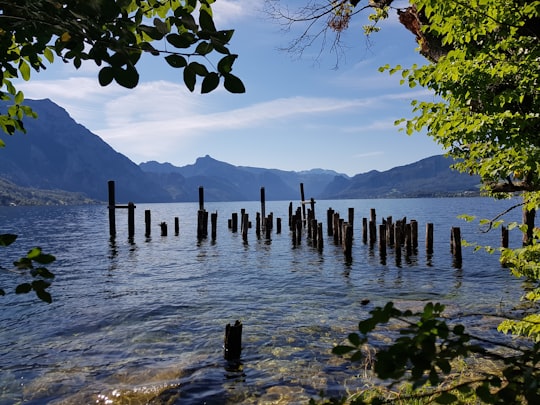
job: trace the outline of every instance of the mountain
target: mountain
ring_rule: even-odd
[[[374,170],[367,173],[356,175],[350,179],[336,178],[325,189],[318,198],[327,199],[370,198],[388,198],[454,196],[479,195],[480,180],[478,176],[472,176],[449,169],[454,160],[438,154],[411,164],[394,168],[384,172]]]
[[[207,155],[197,159],[194,164],[180,167],[176,167],[168,163],[160,163],[152,161],[139,164],[142,170],[154,176],[155,181],[170,192],[179,200],[198,201],[198,186],[204,186],[205,200],[211,201],[254,200],[260,199],[260,190],[264,185],[266,200],[281,200],[300,199],[300,183],[304,183],[304,188],[307,198],[318,195],[336,176],[347,176],[334,171],[318,169],[299,172],[241,166],[236,166],[216,160]]]
[[[72,119],[65,110],[48,99],[24,101],[38,114],[38,119],[25,119],[26,134],[19,134],[4,138],[7,147],[0,149],[0,176],[5,179],[20,186],[46,190],[54,189],[84,193],[88,198],[107,201],[107,180],[116,180],[116,197],[119,202],[131,200],[141,202],[171,201],[169,194],[158,186],[133,162],[123,155],[117,152],[100,138]]]
[[[234,165],[214,159],[208,155],[196,159],[195,163],[180,167],[154,161],[136,164],[112,148],[100,138],[73,120],[63,108],[46,99],[25,101],[38,113],[38,120],[25,119],[27,134],[3,137],[7,147],[0,149],[0,179],[8,182],[0,182],[0,205],[14,203],[19,204],[88,203],[94,200],[107,201],[107,180],[116,180],[116,201],[121,202],[173,202],[198,201],[199,186],[204,187],[205,201],[226,201],[259,200],[261,187],[265,188],[266,200],[300,200],[300,183],[304,185],[305,199],[387,198],[472,195],[478,194],[479,178],[450,170],[452,160],[439,155],[383,172],[372,171],[350,177],[332,170],[318,169],[298,172]],[[62,195],[60,191],[72,193]]]

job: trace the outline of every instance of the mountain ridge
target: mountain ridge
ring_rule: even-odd
[[[194,163],[179,167],[167,162],[148,161],[138,165],[122,154],[116,151],[98,136],[71,118],[66,110],[47,99],[25,101],[39,115],[37,120],[28,119],[24,121],[27,133],[4,138],[7,147],[0,150],[0,178],[10,181],[9,191],[17,187],[40,190],[61,190],[76,194],[79,198],[69,197],[67,201],[107,201],[107,182],[115,179],[117,200],[123,202],[181,202],[198,201],[198,187],[204,187],[206,201],[260,200],[260,188],[265,187],[266,200],[298,200],[300,196],[299,185],[303,183],[306,198],[327,199],[360,198],[387,198],[478,195],[480,182],[479,178],[450,170],[452,160],[439,154],[410,164],[401,166],[382,172],[374,170],[351,177],[333,170],[319,168],[300,172],[235,165],[219,161],[207,155],[197,158]]]

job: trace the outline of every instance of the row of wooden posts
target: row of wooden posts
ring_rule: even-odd
[[[394,248],[394,254],[400,259],[403,246],[406,258],[416,253],[418,246],[418,223],[414,219],[407,222],[407,217],[394,221],[391,216],[385,218],[377,225],[376,211],[373,207],[370,211],[370,218],[362,218],[362,242],[371,246],[378,244],[381,257],[386,257],[388,248]],[[305,200],[303,184],[300,183],[301,205],[294,209],[292,201],[289,205],[289,214],[288,223],[293,245],[300,245],[304,234],[311,245],[322,251],[324,246],[323,223],[318,221],[315,216],[315,199]],[[354,219],[354,208],[349,208],[346,219],[341,217],[339,213],[329,207],[326,220],[327,236],[333,238],[334,244],[343,246],[343,251],[347,260],[351,260],[352,254]],[[135,204],[130,202],[126,205],[117,205],[115,201],[115,181],[109,181],[109,220],[111,237],[116,236],[115,209],[128,209],[128,237],[133,239],[135,231]],[[256,212],[256,237],[270,239],[274,228],[274,214],[265,215],[265,188],[261,187],[261,212]],[[233,213],[228,221],[228,228],[235,233],[240,229],[244,242],[248,241],[248,231],[252,226],[249,215],[245,209],[241,209],[239,218],[238,213]],[[200,240],[208,237],[208,213],[204,207],[204,188],[199,187],[199,208],[197,214],[197,238]],[[461,248],[461,232],[459,227],[452,227],[450,238],[450,248],[455,265],[461,266],[462,257]],[[434,228],[433,223],[427,223],[425,233],[425,248],[428,255],[433,254],[433,238]],[[212,240],[216,240],[217,230],[217,212],[210,214]],[[145,236],[151,236],[151,211],[145,210]],[[508,230],[502,227],[502,247],[508,247]],[[161,236],[167,236],[168,231],[166,222],[160,222]],[[174,233],[178,236],[180,229],[179,218],[174,217]],[[276,233],[281,234],[281,218],[276,218]]]

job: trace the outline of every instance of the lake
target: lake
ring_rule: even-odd
[[[54,303],[42,303],[32,294],[14,295],[14,287],[25,280],[7,271],[0,271],[0,284],[8,294],[0,299],[2,310],[0,316],[0,404],[163,404],[306,403],[322,390],[332,395],[344,395],[364,386],[362,371],[330,353],[333,346],[344,341],[373,307],[393,300],[399,308],[419,309],[426,301],[443,302],[453,314],[495,314],[511,311],[521,294],[521,283],[500,266],[497,255],[464,247],[462,268],[453,267],[450,252],[450,228],[459,225],[463,239],[493,246],[500,245],[500,231],[481,233],[477,223],[468,223],[456,217],[464,213],[491,218],[517,202],[475,198],[356,200],[317,201],[315,211],[324,228],[324,247],[321,253],[303,238],[301,244],[294,247],[288,227],[288,201],[266,201],[266,213],[282,220],[282,233],[276,234],[276,223],[270,239],[256,237],[254,225],[249,231],[247,244],[240,233],[232,233],[227,225],[232,213],[245,209],[252,222],[261,210],[259,202],[205,203],[205,210],[218,213],[217,237],[196,241],[198,203],[160,204],[137,204],[134,240],[127,240],[127,210],[117,210],[117,236],[112,241],[109,236],[107,207],[101,206],[0,207],[0,232],[20,235],[15,244],[5,249],[1,265],[5,267],[37,245],[58,258],[50,267],[57,276],[50,290]],[[371,208],[376,209],[378,223],[385,217],[416,219],[419,225],[419,246],[416,254],[396,260],[393,247],[382,261],[377,248],[362,243],[362,218],[369,218]],[[347,220],[349,207],[355,210],[352,262],[346,262],[342,248],[326,235],[326,212],[330,207]],[[238,320],[243,324],[241,363],[233,367],[222,356],[225,326]],[[496,337],[496,321],[477,315],[462,318],[469,327],[484,328],[484,335]],[[425,253],[425,224],[434,223],[434,254]],[[144,210],[152,210],[152,235],[144,237]],[[520,246],[520,234],[510,232],[510,246]],[[168,222],[167,237],[160,235],[159,222]],[[174,218],[179,217],[180,235],[174,235]],[[511,213],[508,220],[520,221],[520,210]]]

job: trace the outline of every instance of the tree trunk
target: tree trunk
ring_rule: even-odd
[[[527,246],[532,244],[533,236],[533,232],[535,224],[535,219],[536,211],[535,209],[529,210],[524,206],[523,211],[522,221],[524,225],[527,225],[527,229],[523,236],[523,246]]]

